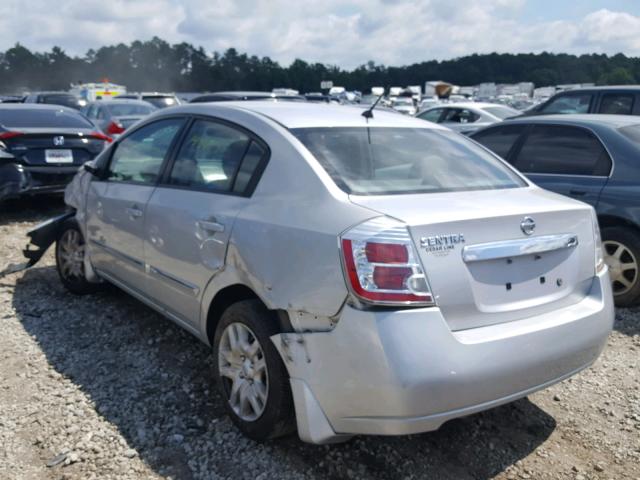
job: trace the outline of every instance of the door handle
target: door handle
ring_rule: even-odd
[[[577,196],[582,196],[586,195],[587,192],[586,191],[578,190],[573,190],[573,189],[569,191],[570,195]]]
[[[138,208],[138,207],[134,205],[134,206],[127,208],[126,211],[129,216],[132,220],[135,220],[143,216],[143,211]]]
[[[225,228],[223,224],[216,222],[214,218],[213,220],[201,220],[197,221],[197,226],[203,230],[211,232],[224,232]]]

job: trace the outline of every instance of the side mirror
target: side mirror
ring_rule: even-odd
[[[91,174],[93,176],[99,179],[103,178],[103,171],[94,165],[84,164],[83,166],[84,170]]]

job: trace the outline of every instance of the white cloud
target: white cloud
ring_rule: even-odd
[[[234,47],[242,52],[270,57],[286,65],[296,58],[350,67],[372,60],[389,65],[401,65],[435,58],[442,59],[474,53],[547,51],[577,53],[601,52],[640,55],[640,17],[627,13],[602,9],[572,20],[525,22],[522,17],[527,0],[458,0],[453,4],[448,0],[327,0],[320,2],[281,0],[110,0],[57,0],[55,10],[48,0],[4,0],[0,20],[0,51],[18,42],[37,50],[48,50],[55,44],[74,54],[83,54],[90,48],[158,36],[170,42],[186,41],[213,51]]]

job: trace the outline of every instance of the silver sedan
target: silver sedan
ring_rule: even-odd
[[[460,133],[467,134],[474,132],[479,129],[504,120],[509,117],[517,116],[522,113],[505,105],[488,103],[472,102],[444,104],[429,108],[420,112],[416,115],[418,118],[442,125]]]
[[[604,347],[614,319],[611,288],[592,207],[538,188],[497,157],[470,140],[422,120],[383,111],[340,106],[286,102],[231,102],[187,105],[155,113],[123,135],[77,177],[67,191],[67,201],[77,212],[41,227],[55,231],[58,272],[65,287],[78,294],[93,292],[103,281],[114,284],[172,320],[212,347],[215,379],[232,421],[249,437],[264,441],[296,430],[304,441],[322,443],[344,440],[356,434],[400,435],[434,430],[448,420],[509,402],[563,380],[592,364]]]

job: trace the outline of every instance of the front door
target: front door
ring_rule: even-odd
[[[183,323],[194,325],[199,321],[201,297],[210,279],[224,266],[229,238],[238,212],[248,203],[255,173],[266,159],[267,150],[263,143],[248,132],[233,126],[209,120],[196,119],[192,124],[165,179],[154,191],[147,206],[145,225],[145,259],[148,266],[152,298]]]
[[[106,179],[92,181],[88,192],[86,218],[88,245],[93,265],[100,273],[137,291],[144,292],[146,280],[143,246],[146,207],[159,177],[163,163],[178,132],[184,123],[184,119],[172,118],[155,122],[138,129],[117,144],[110,160]]]

